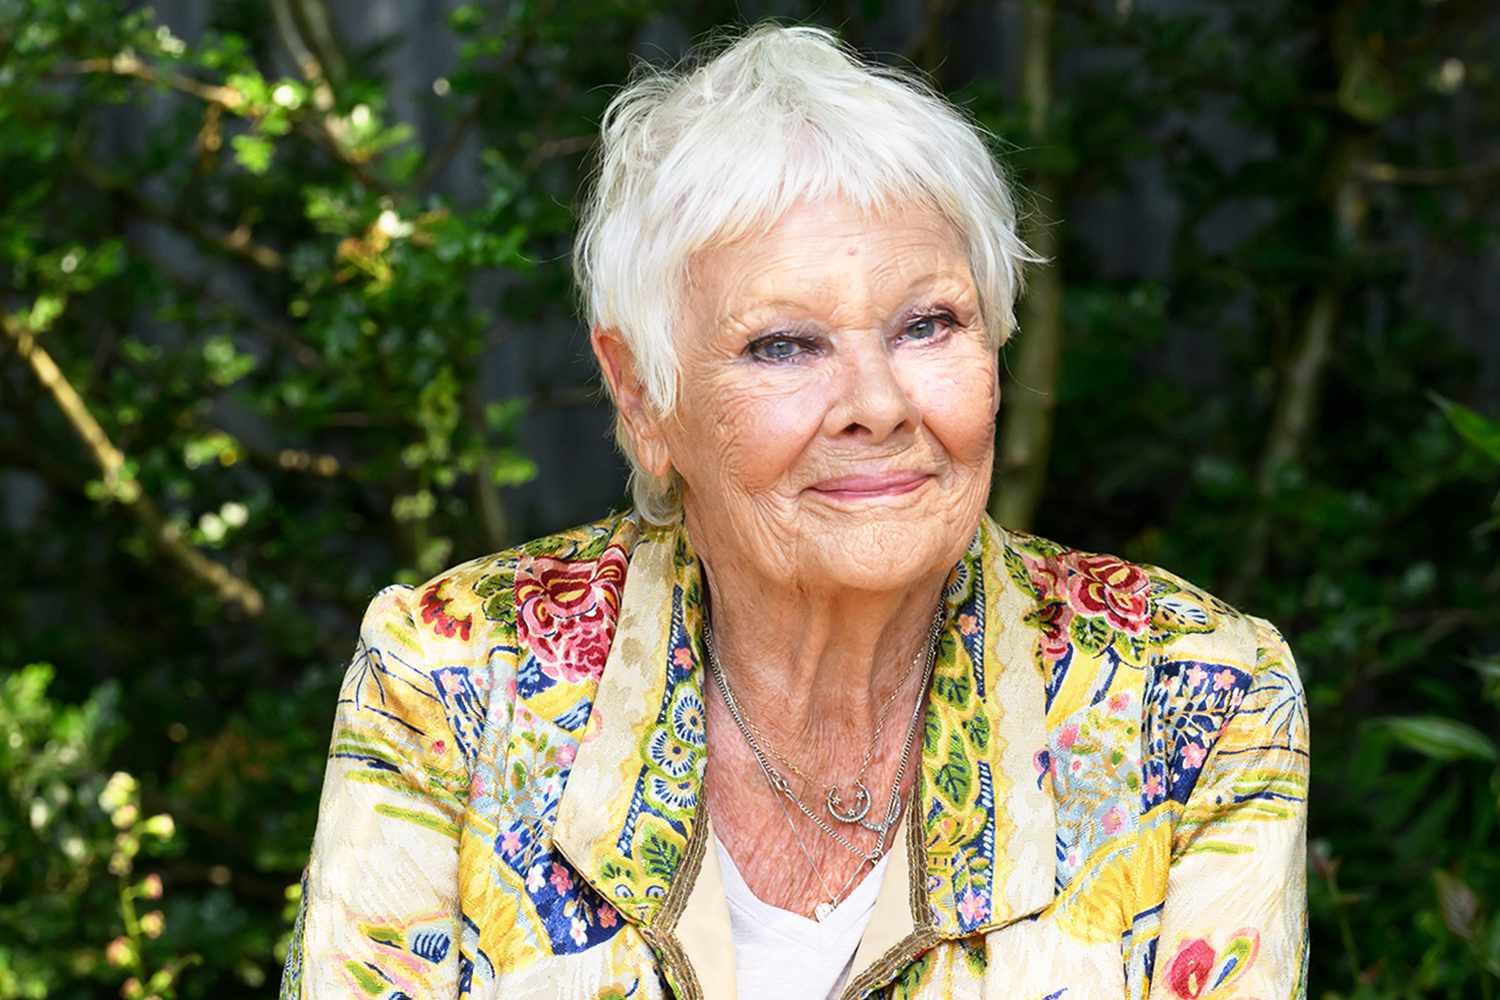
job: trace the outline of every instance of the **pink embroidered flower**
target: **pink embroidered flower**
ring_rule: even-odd
[[[1148,617],[1148,596],[1149,580],[1139,567],[1112,556],[1073,554],[1068,560],[1072,573],[1067,579],[1068,599],[1076,612],[1092,617],[1103,616],[1114,627],[1131,635],[1140,635],[1145,631]]]
[[[585,724],[583,732],[580,738],[580,743],[588,743],[598,738],[603,731],[604,725],[601,709],[595,704]]]
[[[548,880],[556,892],[561,895],[569,891],[572,887],[571,877],[566,869],[560,864],[553,862],[551,874]]]
[[[501,850],[508,857],[513,856],[520,850],[521,842],[519,832],[512,830],[502,835],[501,842]]]
[[[1201,667],[1195,664],[1187,672],[1187,680],[1189,687],[1195,689],[1201,687],[1207,677],[1207,672]]]
[[[958,623],[961,633],[966,636],[972,636],[979,630],[979,623],[977,617],[971,614],[966,613],[959,616]]]
[[[1144,786],[1144,790],[1147,796],[1153,798],[1162,795],[1164,788],[1159,775],[1152,774],[1147,780]]]
[[[966,891],[959,904],[958,911],[965,924],[972,926],[976,925],[983,921],[988,915],[989,910],[987,901],[971,889]]]
[[[463,679],[461,675],[454,671],[447,671],[442,674],[442,685],[445,693],[455,696],[463,692]]]
[[[1041,560],[1026,556],[1022,556],[1027,572],[1039,601],[1061,596],[1063,592],[1062,582],[1065,571],[1055,558]]]
[[[1214,681],[1214,690],[1220,691],[1232,688],[1235,680],[1234,675],[1229,669],[1220,670],[1215,676]]]
[[[576,757],[577,749],[575,744],[571,743],[564,743],[556,748],[555,753],[555,758],[558,764],[564,767],[571,766]]]
[[[1206,748],[1195,742],[1189,742],[1183,747],[1182,754],[1184,762],[1191,768],[1200,768],[1206,756]]]
[[[545,884],[545,865],[541,863],[537,863],[529,870],[526,882],[526,887],[529,892],[534,894],[540,891]]]
[[[1123,710],[1129,705],[1131,695],[1127,692],[1117,692],[1108,699],[1107,705],[1109,712],[1116,713]]]
[[[1176,997],[1186,1000],[1196,1000],[1202,993],[1212,970],[1216,952],[1205,939],[1191,939],[1181,944],[1167,971],[1167,980]]]
[[[604,903],[599,908],[597,912],[598,921],[600,926],[606,928],[611,928],[615,926],[618,921],[617,911],[608,903]]]
[[[1123,810],[1118,806],[1114,806],[1102,817],[1101,825],[1106,835],[1115,835],[1123,827],[1125,816]]]
[[[1081,758],[1075,757],[1071,760],[1070,768],[1071,772],[1075,774],[1079,773],[1083,768],[1083,762]]]
[[[1076,723],[1065,726],[1059,733],[1058,740],[1059,745],[1064,749],[1071,749],[1075,744],[1079,735],[1079,727]]]
[[[433,753],[441,754],[445,752],[446,748],[446,743],[443,739],[433,740],[432,747]]]
[[[586,937],[586,925],[582,919],[576,916],[572,918],[570,926],[570,935],[575,944],[581,946],[585,943]]]
[[[517,566],[515,588],[519,638],[528,645],[544,674],[556,679],[571,682],[596,679],[603,671],[613,635],[627,563],[622,549],[615,545],[594,561],[572,561],[541,557],[526,558]]]
[[[694,662],[691,650],[685,646],[680,646],[673,650],[672,656],[674,663],[679,669],[685,670],[689,670],[693,667]]]

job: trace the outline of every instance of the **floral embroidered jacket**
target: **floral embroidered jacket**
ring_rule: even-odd
[[[281,988],[282,998],[734,998],[734,953],[723,886],[701,797],[705,744],[701,569],[681,528],[654,527],[627,513],[456,566],[416,589],[392,585],[373,597],[340,693],[317,827]],[[1161,570],[1070,549],[984,522],[946,584],[946,622],[927,702],[918,780],[845,991],[845,997],[1002,998],[1013,1000],[1283,1000],[1304,997],[1307,952],[1304,859],[1308,738],[1304,696],[1291,655],[1278,631]]]

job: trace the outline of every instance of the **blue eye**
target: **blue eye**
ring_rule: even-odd
[[[762,337],[748,345],[747,351],[758,360],[767,361],[783,361],[791,359],[802,353],[805,346],[804,342],[792,337],[774,336]]]
[[[945,313],[917,316],[905,328],[902,335],[911,339],[920,340],[931,339],[939,335],[945,326],[951,326],[954,322],[952,318]]]

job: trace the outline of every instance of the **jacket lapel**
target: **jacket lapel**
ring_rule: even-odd
[[[679,581],[678,565],[696,562],[677,534],[661,528],[646,532],[631,554],[617,626],[586,729],[560,800],[553,841],[585,877],[630,920],[649,925],[663,903],[695,832],[705,760],[705,731],[702,682],[697,645],[700,604],[696,568]]]
[[[857,951],[846,996],[861,996],[890,982],[911,961],[938,942],[996,932],[1044,910],[1056,896],[1056,813],[1050,781],[1045,781],[1046,713],[1045,685],[1036,660],[1037,632],[1027,620],[1037,606],[1033,592],[1014,575],[1006,533],[986,517],[967,553],[950,576],[944,591],[947,617],[924,722],[921,772],[912,807],[903,820],[900,852],[888,867],[870,924]]]
[[[680,996],[733,997],[734,970],[728,911],[713,852],[708,850],[707,816],[699,813],[706,753],[700,634],[702,599],[700,571],[682,530],[654,528],[646,532],[630,556],[618,622],[587,726],[559,804],[553,842],[580,874],[642,932],[663,961],[665,974]]]
[[[1036,603],[1030,589],[1022,590],[1007,569],[1008,544],[1003,530],[985,517],[971,549],[950,577],[947,589],[948,625],[929,700],[923,753],[921,815],[929,919],[941,937],[956,937],[989,931],[1041,910],[1054,899],[1056,866],[1055,805],[1041,762],[1047,745],[1045,685],[1035,655],[1038,632],[1026,622]]]

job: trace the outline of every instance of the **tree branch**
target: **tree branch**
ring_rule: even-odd
[[[251,617],[258,617],[264,610],[264,598],[255,586],[204,555],[182,538],[179,530],[168,521],[135,481],[123,475],[125,460],[51,356],[36,342],[32,331],[13,318],[6,317],[3,322],[4,331],[13,342],[20,356],[30,364],[37,378],[48,391],[103,473],[104,485],[110,496],[121,502],[144,527],[153,544],[192,579],[210,587],[221,601],[239,608]]]
[[[273,13],[279,33],[301,74],[312,86],[314,107],[320,113],[315,123],[302,120],[297,123],[298,132],[308,138],[353,173],[363,187],[393,197],[395,190],[367,168],[365,163],[349,154],[337,129],[331,127],[327,114],[337,105],[333,82],[343,79],[345,63],[333,33],[331,15],[321,0],[299,0],[296,12],[292,7],[292,0],[272,0]]]
[[[1382,162],[1366,162],[1359,165],[1357,172],[1363,179],[1374,182],[1407,185],[1442,185],[1467,183],[1500,176],[1500,159],[1489,162],[1462,165],[1444,168],[1404,167]]]
[[[242,225],[226,233],[185,216],[179,215],[147,198],[133,187],[117,179],[90,163],[83,156],[73,156],[72,161],[79,174],[97,189],[121,198],[142,214],[180,230],[202,244],[251,263],[264,270],[283,271],[286,263],[278,250],[253,241],[248,226]]]
[[[1283,472],[1300,462],[1315,428],[1320,391],[1333,350],[1349,279],[1344,272],[1323,276],[1309,298],[1289,354],[1278,367],[1278,386],[1257,474],[1256,489],[1258,504],[1245,531],[1242,562],[1225,592],[1231,601],[1245,600],[1261,577],[1269,559],[1275,519],[1272,507]],[[1372,127],[1351,125],[1343,114],[1333,111],[1334,128],[1343,132],[1334,139],[1324,175],[1322,199],[1340,247],[1349,250],[1360,246],[1368,212],[1367,196],[1358,171],[1375,141]],[[1334,13],[1331,43],[1339,61],[1341,77],[1353,72],[1361,40],[1346,27],[1358,3],[1348,0]]]
[[[904,57],[919,66],[928,76],[936,78],[940,67],[940,56],[945,50],[940,43],[942,36],[942,23],[952,7],[952,0],[925,0],[922,6],[922,20],[918,30],[905,47]]]
[[[159,70],[130,53],[122,53],[110,58],[96,58],[59,64],[57,72],[70,75],[105,74],[133,78],[150,83],[163,85],[171,89],[200,99],[240,114],[246,105],[245,97],[234,88],[221,85],[207,84],[187,76],[170,71]]]
[[[296,0],[299,26],[310,49],[317,54],[318,60],[330,85],[343,81],[347,74],[346,63],[333,21],[333,15],[325,0]]]
[[[158,69],[130,54],[121,54],[111,58],[97,58],[61,64],[58,72],[69,75],[104,74],[126,77],[166,86],[170,89],[195,97],[247,118],[256,117],[247,109],[245,97],[232,87],[204,83],[184,75]],[[319,108],[316,125],[303,118],[296,123],[297,132],[312,141],[341,165],[348,168],[362,186],[377,193],[394,196],[395,190],[372,172],[365,163],[350,155],[341,142],[330,130],[325,116],[328,108]]]
[[[588,150],[596,140],[596,136],[592,134],[584,134],[551,138],[538,143],[528,155],[525,162],[525,168],[531,169],[552,158],[570,155]]]
[[[1066,193],[1060,176],[1044,172],[1031,181],[1037,204],[1025,226],[1025,240],[1045,264],[1033,272],[1027,292],[1020,304],[1020,325],[999,437],[989,507],[991,516],[1000,524],[1025,530],[1031,526],[1046,483],[1064,341],[1063,312],[1064,289],[1061,268],[1061,242],[1053,218],[1060,214]],[[1035,0],[1024,7],[1022,91],[1028,114],[1028,129],[1032,142],[1045,143],[1052,129],[1053,90],[1054,8],[1051,0]]]
[[[305,42],[290,8],[290,0],[271,0],[273,17],[278,33],[302,76],[314,84],[315,91],[329,86],[322,64]],[[331,90],[327,93],[314,93],[315,105],[324,111],[333,106],[333,97]]]

